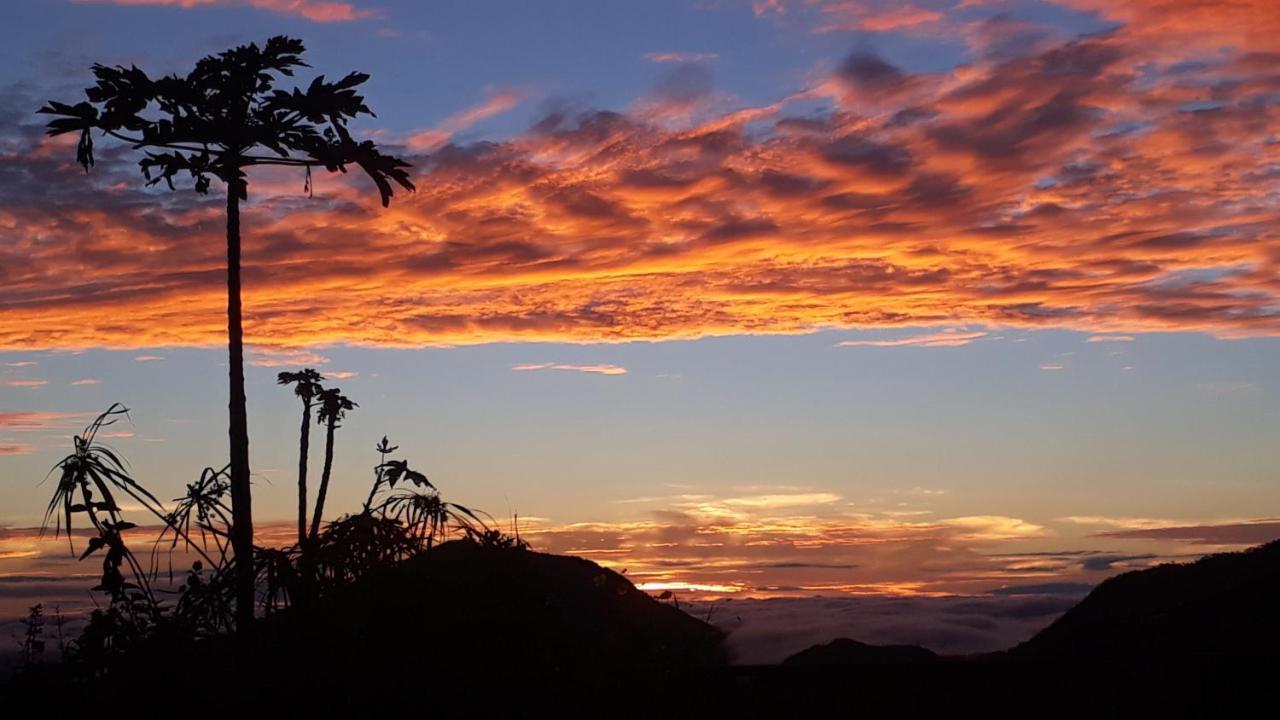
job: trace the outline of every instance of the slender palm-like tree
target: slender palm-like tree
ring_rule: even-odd
[[[324,390],[320,383],[324,380],[324,376],[310,367],[298,372],[282,372],[278,374],[278,384],[283,385],[294,384],[296,396],[301,400],[303,407],[300,432],[298,475],[298,541],[299,545],[305,542],[307,535],[307,477],[311,412],[315,398]]]
[[[310,537],[313,542],[318,535],[331,474],[332,467],[335,430],[340,427],[339,422],[344,419],[347,412],[359,406],[342,394],[338,388],[323,389],[319,395],[319,409],[317,415],[317,422],[326,426],[326,442],[324,462],[321,481],[318,491],[310,533]]]
[[[149,184],[163,182],[173,189],[175,179],[188,175],[197,193],[206,194],[214,177],[226,185],[230,477],[233,517],[232,544],[236,560],[237,629],[246,633],[252,621],[255,595],[248,431],[244,383],[241,296],[241,245],[239,203],[247,198],[247,169],[265,164],[305,169],[307,190],[311,187],[311,168],[345,172],[349,165],[358,165],[376,184],[385,207],[393,196],[392,182],[412,191],[405,161],[381,153],[371,140],[355,141],[346,126],[350,118],[373,114],[355,89],[370,77],[356,71],[332,83],[319,76],[304,90],[277,90],[275,81],[306,65],[300,58],[305,49],[300,40],[281,36],[270,38],[262,47],[252,43],[201,59],[190,73],[152,78],[136,67],[93,65],[96,84],[86,89],[87,100],[73,105],[51,101],[38,112],[57,116],[48,123],[48,135],[79,133],[75,159],[87,172],[94,163],[94,130],[146,152],[139,165]]]

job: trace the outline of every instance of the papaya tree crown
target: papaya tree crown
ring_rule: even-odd
[[[377,185],[384,208],[394,194],[392,183],[412,192],[407,162],[381,152],[371,140],[356,141],[347,128],[348,121],[362,115],[375,116],[357,90],[370,76],[355,71],[334,82],[318,76],[304,90],[294,87],[291,92],[275,87],[279,77],[292,77],[295,68],[309,66],[301,59],[305,49],[301,40],[282,36],[269,38],[261,47],[252,43],[203,58],[184,76],[173,74],[153,79],[137,67],[92,65],[97,83],[85,90],[87,100],[73,105],[51,101],[37,111],[56,117],[47,123],[48,136],[79,133],[75,159],[87,172],[94,164],[93,130],[128,143],[146,153],[139,165],[150,186],[163,181],[174,190],[174,180],[185,174],[199,193],[207,193],[213,176],[246,197],[244,168],[259,165],[305,167],[308,191],[313,167],[345,173],[349,165],[359,166]]]

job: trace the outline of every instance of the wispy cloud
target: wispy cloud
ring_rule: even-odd
[[[549,370],[572,371],[586,373],[608,375],[623,375],[628,373],[627,368],[612,364],[589,364],[583,365],[556,363],[541,363],[537,364],[519,364],[511,366],[513,371],[530,371]]]
[[[715,60],[719,58],[718,53],[704,52],[652,52],[645,54],[644,58],[656,63],[675,63],[706,62]]]
[[[39,388],[48,385],[48,381],[41,379],[20,379],[18,380],[10,380],[2,382],[4,386],[14,388],[31,388],[29,389]]]
[[[1272,519],[1263,519],[1251,521],[1215,524],[1172,526],[1113,530],[1099,533],[1100,537],[1123,539],[1169,540],[1209,546],[1243,546],[1260,544],[1280,538],[1280,520]]]
[[[993,515],[959,517],[942,520],[939,524],[956,529],[956,539],[975,542],[984,542],[1023,539],[1043,537],[1046,533],[1046,528],[1017,518]]]
[[[1039,364],[1038,368],[1043,371],[1060,371],[1066,368],[1065,364],[1054,362],[1053,362]]]
[[[100,380],[93,378],[83,378],[74,381],[70,384],[73,386],[87,386],[100,384]]]
[[[0,443],[0,456],[13,456],[30,454],[35,452],[36,448],[29,444]]]
[[[877,347],[957,347],[967,345],[980,338],[984,337],[989,333],[980,331],[964,331],[953,329],[949,329],[938,332],[910,336],[901,338],[877,340],[849,340],[838,343],[838,347],[856,347],[860,346]]]
[[[1135,338],[1129,335],[1090,335],[1085,342],[1092,343],[1134,342]]]
[[[37,365],[37,361],[17,361],[13,362],[7,362],[3,364],[7,367],[19,368],[30,367]]]
[[[512,90],[504,90],[491,93],[485,101],[448,117],[431,129],[423,130],[410,134],[405,143],[409,149],[422,152],[431,152],[446,144],[457,134],[486,119],[509,111],[516,107],[525,97],[522,93]]]
[[[0,411],[0,429],[28,431],[61,430],[75,428],[84,420],[91,416],[87,413],[79,413],[40,411]]]
[[[1141,517],[1124,516],[1087,515],[1085,516],[1067,516],[1058,518],[1059,522],[1081,525],[1104,526],[1125,529],[1146,529],[1181,525],[1187,523],[1181,520]]]
[[[163,356],[145,354],[143,355],[139,355],[135,357],[135,361],[142,362],[156,362],[165,360],[165,357]]]
[[[250,356],[247,362],[250,366],[267,367],[285,367],[300,368],[326,364],[330,362],[329,358],[316,352],[299,349],[254,347],[250,351]]]
[[[109,4],[125,6],[162,6],[188,9],[209,6],[246,7],[299,17],[319,23],[347,22],[376,17],[377,13],[373,10],[359,7],[351,3],[331,0],[73,0],[73,2],[87,4]]]

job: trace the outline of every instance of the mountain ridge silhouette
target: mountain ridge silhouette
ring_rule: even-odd
[[[729,666],[721,631],[635,588],[625,576],[583,559],[454,540],[398,566],[371,574],[315,604],[260,620],[252,666],[236,665],[232,638],[154,644],[100,677],[71,680],[54,665],[1,689],[0,694],[41,698],[47,708],[89,706],[122,691],[111,676],[141,674],[153,679],[153,702],[183,702],[230,677],[248,677],[255,701],[265,709],[404,711],[429,701],[436,708],[526,709],[535,706],[628,716],[651,714],[758,717],[805,714],[911,715],[981,708],[990,716],[1087,717],[1147,716],[1158,712],[1175,717],[1224,715],[1265,697],[1280,656],[1275,608],[1280,597],[1280,541],[1244,551],[1124,573],[1099,585],[1089,596],[1031,640],[1007,651],[973,656],[942,656],[914,646],[873,646],[845,639],[809,648],[774,666]],[[219,707],[216,693],[204,702],[209,709]]]

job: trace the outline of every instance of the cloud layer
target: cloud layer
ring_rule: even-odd
[[[968,44],[970,60],[945,72],[913,73],[869,52],[854,51],[770,106],[744,106],[716,91],[706,65],[680,61],[627,112],[553,110],[517,138],[461,146],[447,142],[455,130],[513,105],[521,96],[502,92],[423,136],[408,136],[420,190],[380,213],[370,187],[319,176],[316,200],[300,196],[301,177],[256,175],[246,216],[246,317],[250,340],[293,348],[335,342],[404,346],[508,340],[609,341],[910,325],[1064,327],[1106,334],[1191,329],[1225,336],[1273,335],[1280,331],[1279,146],[1275,63],[1280,6],[1262,0],[1229,6],[1172,0],[1113,3],[1071,0],[1115,29],[1079,37],[1002,17],[968,21],[954,2],[884,18],[869,10],[844,13],[865,28],[922,33],[941,22]],[[219,198],[143,191],[127,152],[108,151],[88,178],[75,171],[66,142],[41,140],[33,117],[7,113],[0,143],[0,231],[8,240],[0,249],[0,348],[219,344],[223,341],[221,207]],[[35,107],[37,99],[11,88],[5,107]]]

